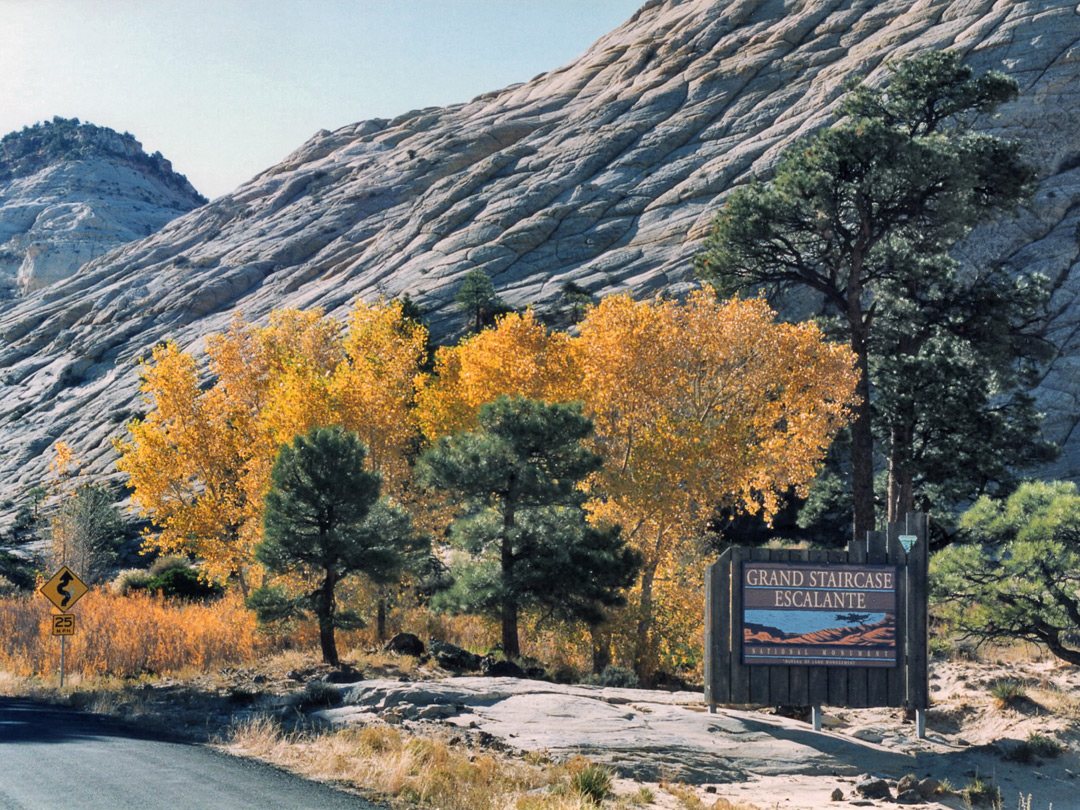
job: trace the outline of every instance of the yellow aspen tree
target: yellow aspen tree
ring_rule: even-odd
[[[480,407],[501,395],[518,396],[551,402],[566,402],[579,400],[579,375],[569,352],[571,337],[563,333],[551,333],[529,310],[524,314],[511,313],[500,318],[495,327],[483,331],[452,347],[439,348],[435,356],[435,374],[425,380],[418,394],[418,417],[422,432],[429,441],[476,425]]]
[[[57,487],[61,484],[63,480],[76,473],[81,465],[68,444],[62,440],[56,442],[54,446],[54,458],[49,465],[49,470],[57,476]]]
[[[383,474],[383,493],[400,498],[410,479],[408,455],[416,445],[419,432],[415,411],[416,386],[427,351],[427,329],[404,317],[402,303],[397,301],[368,304],[358,301],[351,312],[343,344],[345,358],[337,367],[330,382],[330,396],[341,425],[357,433],[368,448],[367,465]]]
[[[68,444],[61,440],[54,444],[54,457],[48,468],[53,477],[50,488],[53,495],[62,500],[71,493],[65,491],[65,485],[71,477],[77,474],[81,465]],[[70,550],[78,540],[70,530],[71,524],[60,520],[54,515],[50,522],[50,541],[53,566],[67,564]],[[77,567],[77,571],[85,570]]]
[[[243,494],[242,516],[234,542],[239,561],[232,561],[240,572],[251,566],[254,547],[261,541],[263,500],[269,481],[269,475],[278,447],[314,424],[329,424],[327,378],[342,356],[338,325],[324,316],[321,310],[302,311],[291,309],[272,312],[265,328],[247,323],[236,313],[227,332],[206,339],[210,373],[215,383],[203,396],[228,423],[241,443],[240,453],[242,457],[238,485]],[[206,571],[215,568],[213,560],[207,560]]]
[[[427,329],[405,317],[402,302],[393,301],[368,304],[358,300],[350,314],[343,344],[346,359],[337,367],[331,383],[331,397],[342,426],[357,433],[368,449],[365,464],[383,475],[382,492],[403,505],[414,515],[414,525],[422,531],[433,532],[439,525],[440,509],[411,485],[412,479],[409,457],[419,446],[419,429],[415,411],[416,388],[427,353]],[[386,637],[386,613],[398,588],[387,584],[371,583],[368,602],[375,606],[377,638],[381,641]]]
[[[116,446],[121,455],[117,468],[128,474],[134,500],[142,514],[151,516],[159,532],[146,538],[149,546],[166,553],[190,553],[204,559],[206,576],[222,581],[250,559],[254,548],[240,543],[240,532],[246,517],[246,496],[241,481],[247,455],[247,442],[232,421],[231,405],[224,396],[204,394],[201,390],[196,360],[171,342],[154,348],[151,360],[141,365],[143,399],[151,408],[146,417],[129,423],[130,439],[117,440]]]
[[[776,323],[775,315],[761,299],[720,301],[710,291],[699,291],[684,301],[635,302],[627,296],[609,297],[587,313],[574,344],[575,359],[582,372],[581,395],[596,428],[595,446],[605,459],[592,509],[597,519],[618,524],[646,559],[636,593],[635,657],[638,668],[648,669],[657,647],[652,639],[654,587],[668,569],[701,555],[691,547],[717,506],[727,506],[772,518],[788,488],[804,494],[834,435],[849,417],[856,377],[850,350],[825,341],[816,326]]]
[[[208,372],[214,384],[203,391],[196,359],[171,344],[158,347],[141,369],[143,397],[150,407],[147,417],[130,424],[131,438],[117,441],[121,469],[129,474],[135,502],[160,530],[147,544],[164,552],[187,552],[204,560],[203,573],[219,582],[251,565],[255,545],[262,540],[262,507],[277,449],[314,426],[343,425],[360,433],[374,447],[372,464],[398,485],[406,478],[405,452],[415,443],[416,430],[411,411],[427,338],[422,329],[405,323],[398,303],[372,305],[357,304],[343,338],[341,325],[317,311],[282,310],[273,312],[266,327],[255,326],[236,314],[226,332],[207,337]]]

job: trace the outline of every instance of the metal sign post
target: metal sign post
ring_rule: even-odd
[[[63,566],[45,585],[40,588],[40,592],[61,612],[52,616],[52,634],[60,636],[61,642],[60,671],[60,689],[63,690],[65,671],[66,637],[75,633],[75,617],[67,612],[89,589],[67,566]]]
[[[906,612],[907,616],[906,626],[911,627],[911,607],[913,600],[910,567],[905,566]],[[904,551],[905,555],[909,554],[918,541],[918,535],[906,533],[898,535],[898,540]],[[918,739],[925,739],[925,727],[926,713],[924,709],[915,708],[916,731]],[[910,515],[906,515],[905,520],[905,529],[910,533]],[[905,668],[909,681],[908,688],[910,693],[910,668]]]

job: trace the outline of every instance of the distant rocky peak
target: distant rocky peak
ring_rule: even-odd
[[[148,156],[133,135],[58,116],[51,121],[29,126],[0,138],[0,311],[23,295],[76,275],[85,263],[127,243],[147,237],[177,217],[208,202],[159,152]]]
[[[175,172],[170,162],[158,152],[146,155],[140,142],[130,133],[119,133],[109,128],[81,122],[78,118],[67,119],[57,116],[50,121],[39,123],[5,135],[0,141],[0,182],[32,175],[50,166],[60,163],[102,157],[126,162],[156,176],[164,184],[191,196],[202,205],[208,200],[197,192],[184,175]]]

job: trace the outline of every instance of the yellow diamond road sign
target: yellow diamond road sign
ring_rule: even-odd
[[[40,588],[40,592],[58,608],[62,611],[68,610],[88,591],[88,587],[68,568],[64,566],[44,585]]]

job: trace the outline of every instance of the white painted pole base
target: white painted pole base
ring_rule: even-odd
[[[814,731],[822,731],[822,722],[823,714],[821,706],[814,706],[811,708],[812,720],[812,726]]]
[[[918,739],[926,739],[926,711],[922,709],[915,709],[915,720],[917,736]]]

